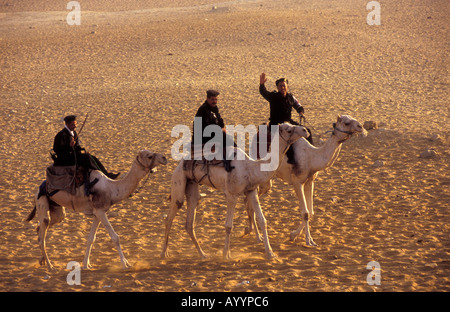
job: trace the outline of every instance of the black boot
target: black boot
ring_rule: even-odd
[[[236,167],[232,166],[231,165],[231,160],[225,160],[227,159],[223,160],[224,161],[224,165],[225,169],[227,172],[231,172],[233,168],[234,169]]]
[[[307,132],[308,130],[309,136],[309,137],[305,139],[312,145],[313,145],[313,141],[312,134],[310,129],[306,128]]]
[[[99,170],[103,173],[109,178],[111,179],[115,179],[121,174],[119,173],[109,173],[97,157],[94,156],[89,154],[91,168],[95,170]]]
[[[118,178],[117,177],[120,175],[120,171],[119,173],[108,173],[105,175],[109,178],[114,180]]]

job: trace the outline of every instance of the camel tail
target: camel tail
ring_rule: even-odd
[[[36,204],[33,209],[26,219],[26,222],[30,222],[35,216],[36,212]]]

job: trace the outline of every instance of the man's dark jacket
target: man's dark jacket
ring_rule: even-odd
[[[74,135],[75,144],[72,148],[70,145],[71,138],[72,136],[67,128],[63,128],[55,137],[54,140],[53,149],[57,157],[55,161],[55,166],[71,166],[76,164],[76,154],[81,152],[82,149],[79,143],[78,136],[75,130]]]
[[[285,122],[290,122],[294,124],[298,124],[298,122],[293,121],[291,114],[293,107],[299,114],[304,112],[304,108],[300,105],[296,98],[290,93],[288,93],[285,99],[279,92],[268,92],[264,84],[260,84],[259,90],[261,95],[269,102],[270,106],[270,115],[269,119],[270,121],[270,125],[276,125]]]
[[[203,133],[205,128],[209,125],[217,125],[221,128],[225,128],[224,122],[220,114],[217,106],[213,107],[210,106],[206,100],[199,108],[195,116],[196,117],[201,117],[202,123],[201,132],[202,130],[202,144],[206,143],[212,138],[208,137],[203,137]],[[195,133],[192,140],[195,144],[199,143],[194,141]],[[195,130],[195,122],[194,120],[194,132]],[[222,138],[219,139],[222,140]]]

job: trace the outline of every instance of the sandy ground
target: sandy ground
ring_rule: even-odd
[[[0,153],[2,168],[0,183],[0,291],[450,291],[449,222],[450,180],[448,62],[448,18],[450,11],[447,1],[381,1],[381,26],[368,26],[366,3],[354,0],[346,1],[209,1],[178,0],[174,1],[82,0],[81,26],[70,26],[66,23],[67,1],[23,1],[1,0],[0,5]],[[221,193],[204,187],[197,218],[197,235],[209,259],[201,260],[184,229],[185,207],[179,214],[172,229],[169,260],[160,259],[171,173],[178,163],[170,157],[171,146],[177,139],[169,135],[176,124],[191,125],[196,109],[204,100],[206,89],[215,88],[221,91],[219,106],[227,124],[257,125],[267,120],[269,106],[258,93],[259,74],[264,71],[269,75],[268,88],[273,89],[276,77],[289,77],[291,90],[305,107],[308,125],[312,128],[316,142],[326,139],[337,114],[348,114],[360,121],[373,120],[381,124],[380,129],[369,131],[367,138],[355,137],[344,144],[339,159],[333,167],[320,174],[316,182],[315,213],[310,230],[319,247],[307,248],[303,238],[291,243],[288,235],[300,222],[298,205],[292,187],[275,179],[273,191],[260,200],[267,219],[272,247],[279,258],[265,261],[263,245],[256,243],[253,235],[243,236],[246,218],[242,202],[238,202],[232,238],[232,260],[222,260],[226,203]],[[37,263],[40,256],[35,229],[37,221],[25,224],[24,220],[32,208],[32,195],[45,177],[45,169],[51,162],[49,155],[54,136],[63,126],[62,117],[71,113],[89,117],[81,136],[84,146],[112,171],[127,171],[138,151],[145,148],[168,155],[169,163],[155,174],[139,194],[113,207],[109,219],[120,236],[125,255],[134,268],[123,271],[116,252],[104,228],[100,228],[91,257],[92,271],[82,271],[82,286],[67,286],[68,261],[82,261],[91,218],[70,211],[63,222],[50,230],[47,249],[58,270],[51,272]],[[379,261],[381,268],[381,286],[369,286],[366,282],[368,261]],[[437,154],[429,159],[418,157],[426,149],[433,149]]]

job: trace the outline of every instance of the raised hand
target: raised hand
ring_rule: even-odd
[[[260,76],[260,84],[262,84],[260,85],[265,84],[266,80],[267,82],[266,74],[264,73],[263,72]]]

